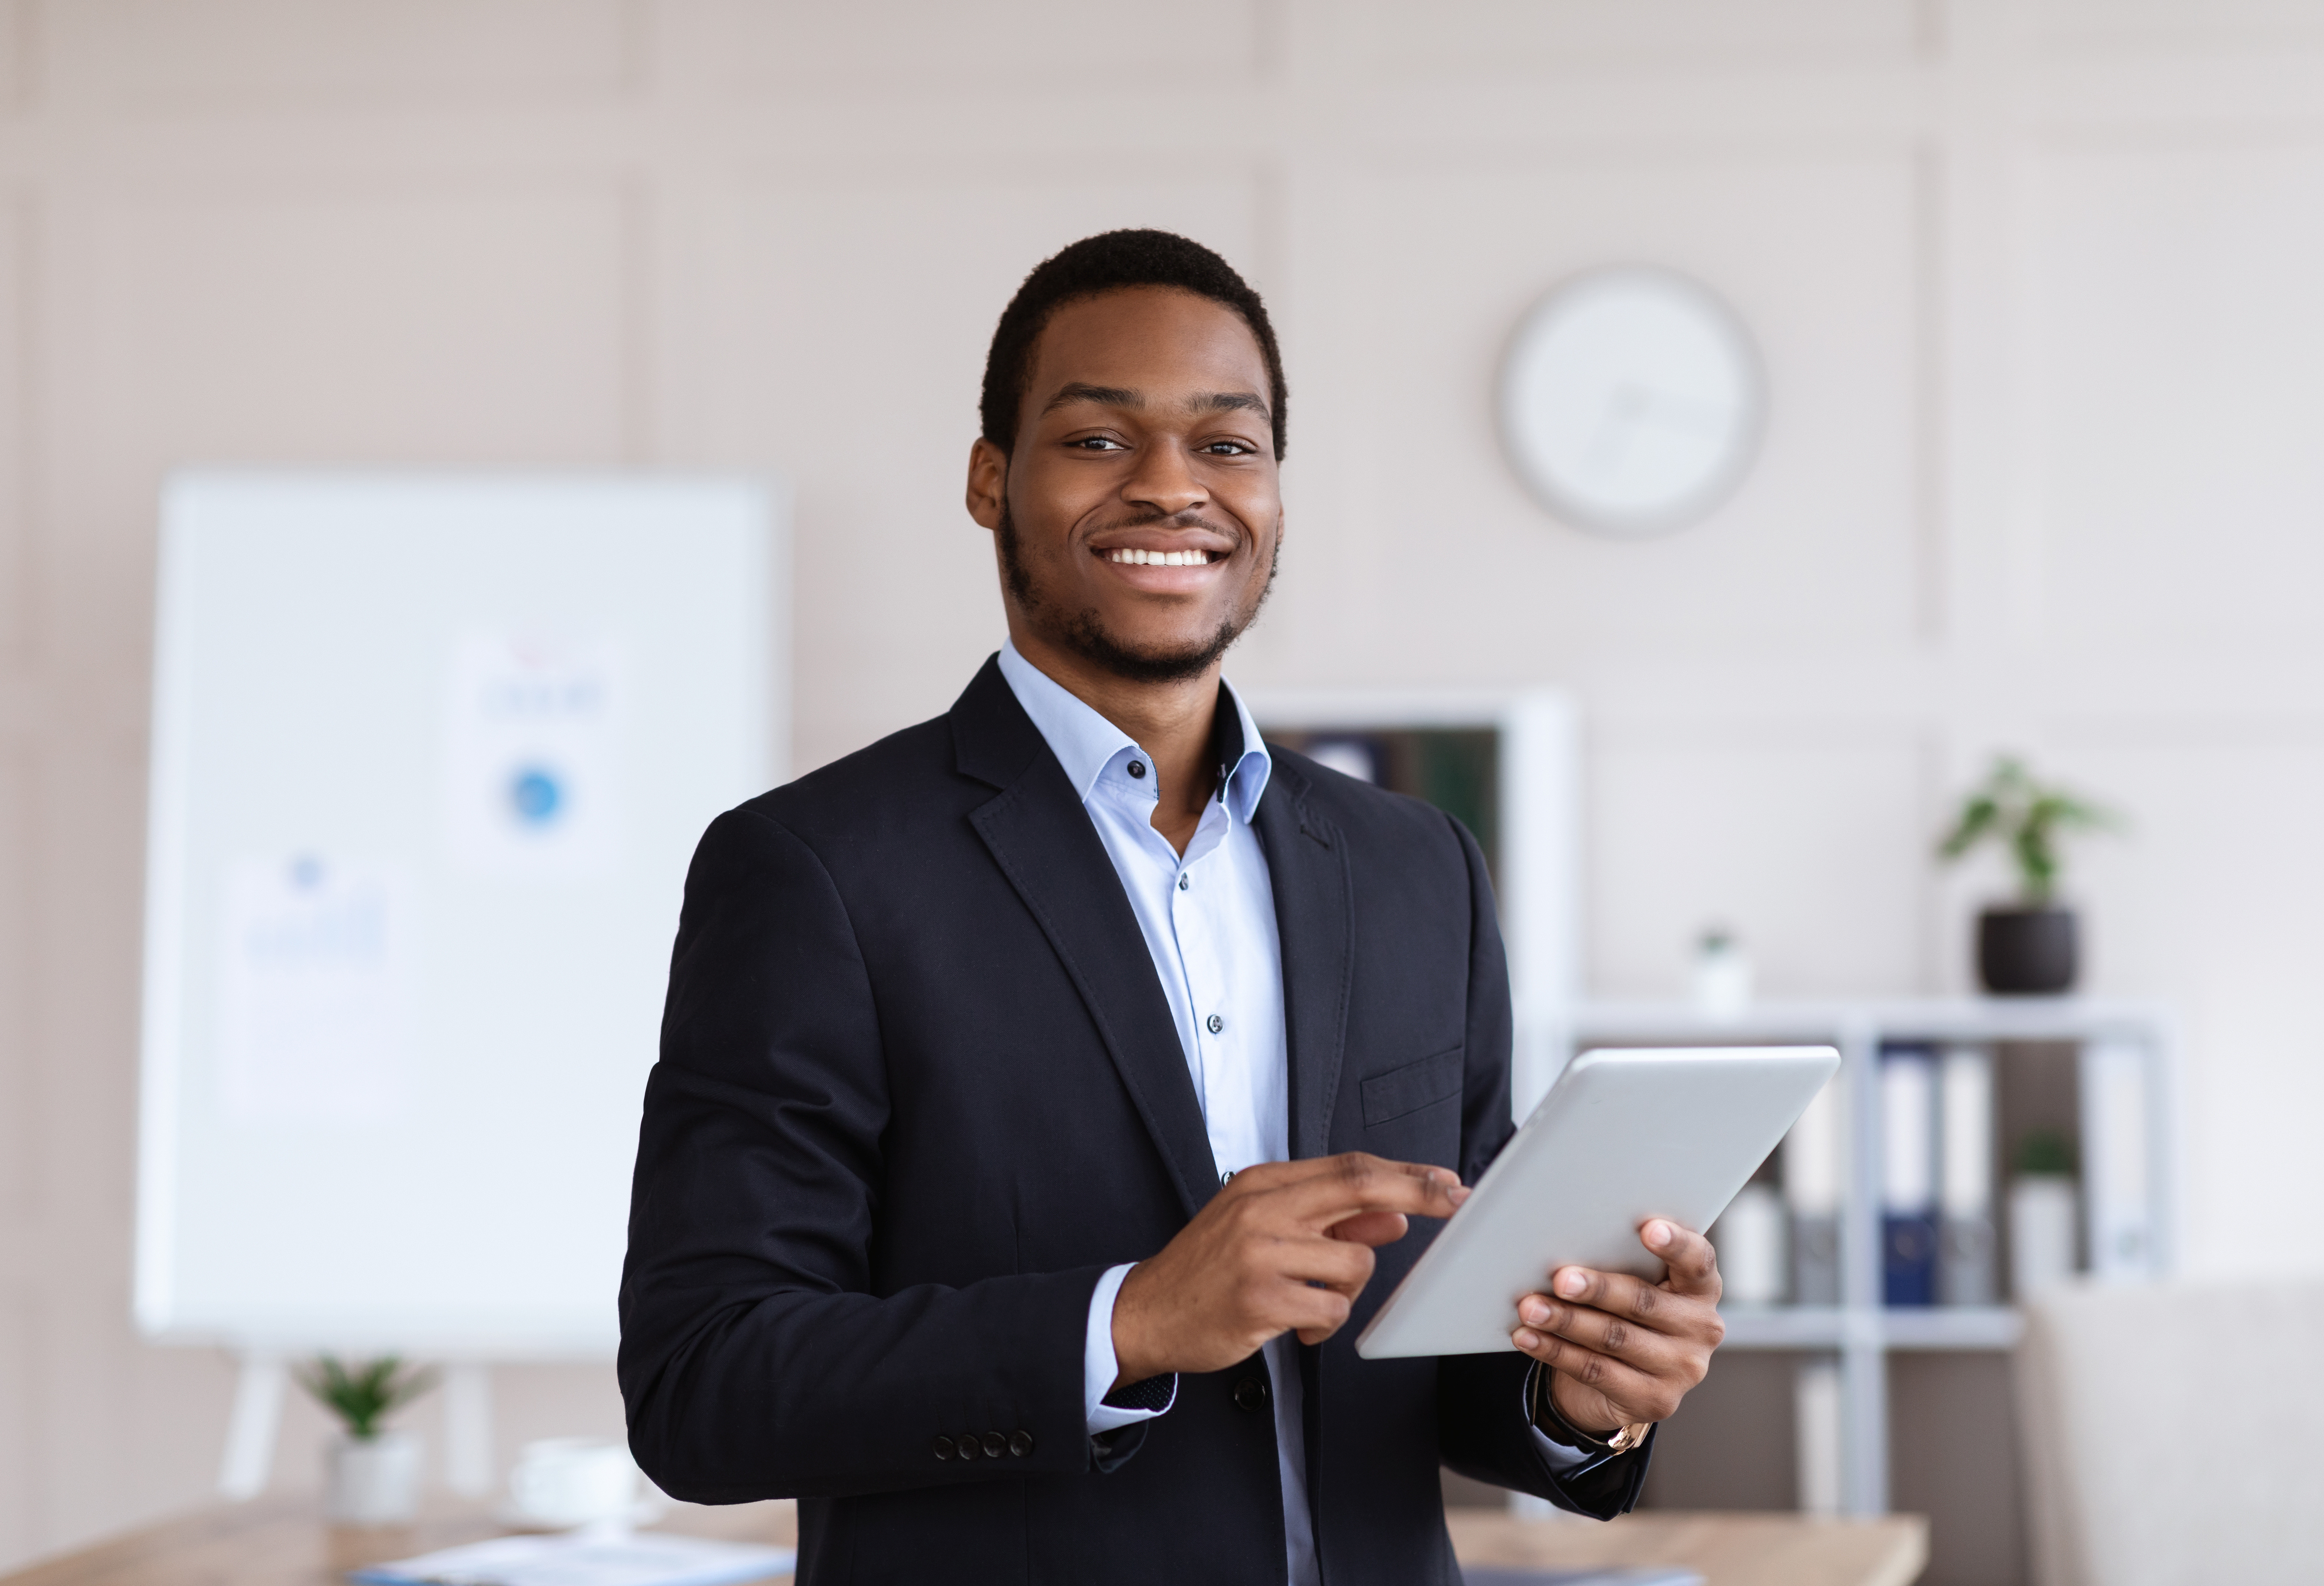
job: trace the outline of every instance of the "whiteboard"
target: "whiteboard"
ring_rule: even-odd
[[[473,1358],[610,1354],[636,1129],[689,855],[707,822],[780,777],[788,694],[779,623],[788,568],[778,492],[764,480],[654,475],[463,475],[199,472],[173,478],[162,499],[150,807],[135,1314],[148,1336],[257,1350],[374,1350]]]

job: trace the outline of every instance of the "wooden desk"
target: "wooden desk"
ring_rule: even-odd
[[[1532,1522],[1491,1510],[1452,1510],[1447,1514],[1457,1553],[1463,1564],[1576,1568],[1625,1564],[1680,1564],[1702,1572],[1709,1586],[1906,1586],[1919,1578],[1928,1561],[1928,1522],[1918,1516],[1894,1516],[1869,1521],[1817,1520],[1784,1513],[1637,1512],[1604,1524],[1577,1518]]]
[[[321,1519],[318,1496],[273,1497],[198,1511],[41,1563],[0,1581],[0,1586],[344,1586],[347,1570],[507,1533],[508,1527],[494,1523],[486,1506],[446,1502],[408,1526],[368,1528],[331,1526]],[[792,1545],[796,1535],[796,1508],[788,1502],[710,1508],[678,1504],[657,1527],[706,1536]]]
[[[1604,1525],[1585,1521],[1520,1521],[1499,1512],[1454,1510],[1449,1519],[1463,1563],[1570,1567],[1620,1563],[1682,1563],[1703,1572],[1710,1586],[1909,1586],[1926,1563],[1926,1522],[1912,1516],[1866,1522],[1814,1521],[1784,1515],[1637,1514]],[[321,1522],[314,1499],[278,1498],[204,1511],[152,1526],[5,1578],[0,1586],[338,1586],[348,1569],[484,1537],[501,1530],[480,1508],[447,1506],[406,1528],[333,1528]],[[702,1535],[790,1545],[795,1538],[795,1512],[789,1504],[758,1504],[720,1509],[678,1505],[661,1527]]]

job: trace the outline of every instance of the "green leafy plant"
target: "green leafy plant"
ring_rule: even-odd
[[[1965,797],[1956,823],[1939,846],[1939,854],[1947,861],[1956,861],[1988,840],[2000,845],[2008,853],[2017,872],[2021,903],[2029,909],[2047,907],[2054,898],[2061,869],[2060,839],[2067,832],[2114,829],[2118,818],[2103,807],[2059,787],[2037,781],[2017,757],[1998,756],[1984,781]]]
[[[2062,1130],[2052,1129],[2030,1130],[2019,1142],[2015,1155],[2015,1170],[2022,1176],[2072,1176],[2078,1169],[2074,1144]]]
[[[431,1369],[406,1368],[397,1357],[389,1356],[349,1368],[333,1356],[324,1355],[297,1372],[299,1381],[316,1399],[340,1416],[350,1437],[362,1442],[376,1437],[386,1415],[426,1393],[435,1385],[436,1374]]]

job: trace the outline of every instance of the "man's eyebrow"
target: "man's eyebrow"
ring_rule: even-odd
[[[1044,406],[1044,414],[1074,402],[1087,401],[1112,407],[1138,409],[1144,407],[1143,393],[1126,388],[1107,387],[1073,382],[1061,388]]]
[[[1257,394],[1247,392],[1222,392],[1200,394],[1189,399],[1186,405],[1190,411],[1202,412],[1240,410],[1253,411],[1263,417],[1269,417],[1269,412],[1266,401]]]

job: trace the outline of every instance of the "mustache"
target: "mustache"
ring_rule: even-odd
[[[1203,530],[1231,539],[1239,550],[1250,538],[1249,532],[1231,520],[1222,520],[1205,516],[1198,510],[1190,508],[1176,513],[1142,512],[1110,521],[1097,525],[1089,531],[1094,534],[1126,530],[1156,527],[1187,530]]]

